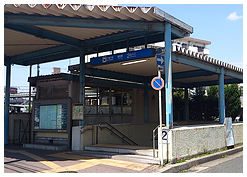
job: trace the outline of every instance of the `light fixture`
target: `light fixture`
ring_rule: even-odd
[[[143,60],[133,61],[132,62],[122,63],[123,66],[134,64],[145,62],[148,60],[146,59]]]

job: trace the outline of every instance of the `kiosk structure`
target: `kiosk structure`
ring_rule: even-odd
[[[55,142],[64,144],[71,150],[87,150],[89,145],[96,145],[106,143],[125,144],[144,146],[152,147],[152,131],[158,126],[158,93],[151,89],[150,83],[153,77],[157,76],[156,54],[161,54],[165,56],[164,72],[160,74],[165,81],[162,96],[163,107],[162,122],[166,122],[166,127],[170,129],[169,133],[170,141],[169,155],[171,159],[204,151],[207,145],[207,150],[216,149],[224,146],[223,140],[219,140],[219,144],[213,146],[209,143],[187,152],[181,153],[175,153],[174,147],[187,149],[176,145],[179,141],[179,135],[174,126],[173,111],[172,87],[185,88],[185,100],[188,99],[188,88],[202,86],[219,85],[219,111],[220,129],[224,122],[225,114],[224,91],[224,84],[243,83],[243,69],[234,66],[215,59],[201,53],[182,48],[178,45],[172,46],[172,40],[186,37],[193,33],[193,27],[168,14],[157,7],[135,7],[70,4],[5,4],[4,9],[4,24],[5,44],[17,39],[19,45],[9,45],[5,47],[4,65],[6,66],[5,129],[5,144],[8,144],[9,96],[11,65],[15,64],[28,66],[75,57],[79,57],[79,65],[69,66],[70,74],[61,73],[45,76],[29,77],[30,85],[37,87],[37,93],[32,114],[31,142]],[[155,49],[148,45],[164,41],[164,47]],[[72,119],[73,114],[78,114],[79,108],[73,108],[77,103],[81,106],[79,119]],[[188,120],[188,105],[185,105],[185,116]],[[93,55],[89,62],[86,58]],[[234,142],[241,142],[241,132],[239,140]],[[107,56],[104,52],[108,52]]]

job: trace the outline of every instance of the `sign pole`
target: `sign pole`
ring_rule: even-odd
[[[161,150],[160,151],[160,157],[161,155],[160,160],[161,166],[163,166],[163,148],[162,133],[162,109],[161,94],[161,88],[159,91],[159,115],[160,127],[159,131],[160,129],[159,133],[160,141],[161,145],[160,143]],[[162,78],[161,77],[161,73],[158,68],[158,77]]]

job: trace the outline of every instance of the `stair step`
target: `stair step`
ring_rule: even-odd
[[[60,151],[67,150],[67,146],[65,145],[48,144],[38,144],[34,143],[36,144],[26,143],[28,144],[23,144],[23,147],[26,148],[31,148],[36,149],[47,150]]]
[[[139,155],[129,154],[123,154],[108,152],[98,152],[85,150],[83,151],[70,151],[67,153],[72,154],[78,154],[78,155],[94,157],[101,158],[108,158],[116,160],[128,161],[133,162],[142,163],[146,163],[159,164],[160,162],[161,161],[157,158],[155,158],[148,156]]]
[[[104,145],[101,146],[99,145],[95,146],[85,146],[85,150],[87,151],[102,152],[110,152],[120,154],[128,154],[137,155],[148,156],[153,157],[153,150],[149,148],[139,147],[138,149],[138,146],[128,146],[128,148],[124,148],[124,147],[120,145],[119,147],[111,147]],[[157,156],[158,150],[155,150],[155,154],[157,158]]]

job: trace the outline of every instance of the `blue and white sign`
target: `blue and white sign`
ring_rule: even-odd
[[[141,58],[154,57],[155,55],[155,50],[151,48],[150,49],[146,49],[142,50],[134,51],[123,53],[111,55],[100,57],[92,58],[90,62],[91,65],[95,65],[108,64],[112,63],[125,61],[138,59]]]
[[[165,56],[160,54],[157,54],[156,57],[156,64],[159,66],[165,66]]]

